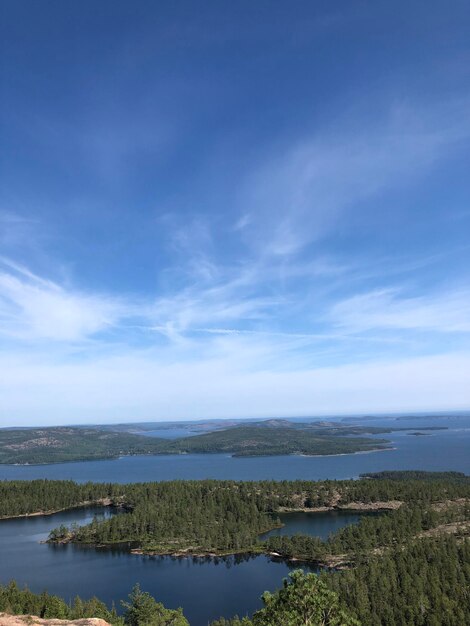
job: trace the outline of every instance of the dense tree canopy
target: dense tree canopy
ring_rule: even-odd
[[[353,481],[281,481],[242,482],[210,480],[131,484],[79,484],[69,481],[0,481],[0,518],[63,509],[90,503],[117,506],[122,513],[81,527],[56,529],[50,534],[53,541],[73,541],[91,544],[109,544],[128,541],[146,551],[161,553],[188,553],[265,552],[310,561],[348,564],[349,568],[342,572],[328,571],[319,577],[295,573],[278,592],[264,595],[264,607],[249,618],[222,618],[213,626],[278,626],[356,624],[358,619],[363,626],[459,626],[470,622],[470,549],[468,537],[470,526],[470,482],[466,476],[440,474],[435,476],[403,473]],[[64,618],[100,617],[117,626],[186,626],[187,622],[180,610],[168,610],[138,587],[133,590],[121,616],[95,598],[85,601],[77,597],[71,605],[47,593],[33,594],[12,584],[0,588],[0,611]],[[276,512],[291,509],[314,511],[319,507],[336,508],[373,504],[382,509],[386,503],[396,508],[385,513],[363,516],[357,525],[345,527],[325,540],[310,536],[273,536],[264,541],[259,538],[260,533],[279,524]]]
[[[274,593],[266,592],[263,596],[264,607],[255,613],[253,617],[253,626],[313,626],[358,626],[359,622],[351,617],[341,608],[337,594],[329,589],[327,585],[313,573],[306,574],[301,570],[296,570],[290,574],[289,579],[285,579],[282,588]]]
[[[122,603],[125,610],[124,617],[125,624],[129,626],[189,626],[187,621],[184,617],[181,609],[175,610],[166,609],[163,604],[159,603],[147,592],[143,592],[137,583],[129,596],[129,602]]]
[[[95,617],[103,619],[116,626],[124,626],[124,620],[118,616],[114,609],[109,610],[107,606],[96,598],[84,600],[77,596],[71,606],[57,596],[44,592],[40,594],[36,594],[25,588],[21,590],[13,580],[7,586],[0,586],[0,612],[22,615],[34,615],[43,618],[72,619],[79,619],[87,617]]]
[[[427,537],[411,541],[406,546],[387,551],[377,556],[365,558],[353,569],[323,575],[325,582],[340,596],[342,604],[366,626],[388,626],[392,625],[421,626],[462,626],[470,623],[470,540],[442,535],[435,537]]]

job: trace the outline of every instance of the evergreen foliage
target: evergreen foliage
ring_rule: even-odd
[[[470,623],[470,541],[466,539],[461,541],[452,536],[441,536],[410,541],[405,545],[375,556],[369,555],[360,562],[357,567],[339,572],[330,571],[322,573],[319,579],[313,574],[304,574],[298,571],[291,574],[291,581],[285,581],[282,589],[272,594],[264,594],[265,607],[254,614],[252,620],[222,619],[213,622],[210,626],[298,626],[306,624],[313,626],[323,626],[327,624],[374,626],[462,626]],[[313,615],[308,622],[310,609]]]
[[[408,480],[443,481],[453,481],[463,483],[469,483],[470,478],[461,472],[452,471],[440,472],[416,470],[412,471],[406,470],[389,470],[385,471],[368,473],[361,474],[361,478],[370,478],[376,480]]]
[[[18,615],[33,615],[47,619],[78,619],[90,617],[102,618],[114,626],[124,626],[124,620],[118,616],[115,610],[109,610],[105,604],[97,599],[83,600],[77,596],[71,606],[62,599],[46,592],[36,594],[25,588],[21,590],[15,582],[11,581],[7,586],[0,586],[0,612]]]
[[[444,514],[433,511],[431,505],[436,502],[470,498],[470,480],[376,480],[365,479],[354,481],[274,481],[242,482],[206,480],[132,484],[128,485],[41,480],[0,482],[0,517],[21,515],[65,509],[89,503],[116,505],[127,512],[82,527],[53,529],[51,541],[72,541],[89,544],[106,544],[132,542],[133,546],[149,552],[168,554],[184,551],[194,554],[216,553],[220,554],[267,549],[288,556],[316,559],[323,553],[370,549],[382,545],[389,545],[442,522]],[[279,525],[276,514],[278,510],[295,509],[313,510],[317,507],[334,507],[380,503],[393,500],[406,503],[399,510],[379,517],[365,516],[359,525],[345,528],[326,544],[312,537],[304,538],[272,537],[265,547],[258,540],[260,534]]]
[[[330,588],[340,595],[342,604],[366,626],[389,626],[393,625],[414,626],[462,626],[470,623],[470,543],[469,539],[459,540],[452,536],[443,536],[424,538],[410,542],[407,546],[388,551],[378,556],[366,558],[353,569],[324,575],[324,579]]]
[[[470,507],[468,503],[455,504],[447,506],[443,511],[436,511],[429,507],[424,509],[421,505],[405,505],[398,510],[377,516],[363,516],[358,524],[344,527],[324,541],[319,538],[300,534],[292,536],[277,536],[269,537],[265,542],[265,547],[268,552],[273,552],[285,558],[296,558],[306,561],[322,561],[328,555],[347,555],[356,561],[359,554],[368,554],[374,549],[404,545],[409,540],[422,532],[430,530],[440,525],[455,522],[465,522],[470,520]]]
[[[288,579],[284,579],[282,588],[274,593],[264,592],[263,599],[264,607],[253,614],[253,626],[314,626],[359,626],[359,622],[348,615],[346,611],[341,608],[337,594],[329,589],[325,583],[316,575],[312,573],[306,574],[301,570],[296,570],[290,574]]]
[[[129,626],[189,626],[187,621],[184,617],[181,609],[175,610],[166,609],[163,604],[159,603],[147,592],[143,592],[140,587],[137,583],[129,596],[129,602],[121,602],[125,610],[124,619],[125,624]]]
[[[35,513],[46,513],[75,507],[87,503],[94,503],[104,499],[117,498],[122,494],[122,486],[102,483],[89,483],[79,484],[69,480],[60,481],[41,479],[30,481],[0,481],[0,518],[27,515]]]

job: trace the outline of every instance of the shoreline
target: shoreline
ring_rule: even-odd
[[[287,455],[290,456],[296,456],[309,458],[316,457],[329,457],[350,456],[355,455],[368,454],[377,452],[381,452],[397,450],[397,447],[393,446],[385,447],[368,450],[364,450],[353,452],[347,453],[319,454],[299,454]]]
[[[50,466],[73,463],[79,463],[113,461],[133,457],[162,457],[164,456],[173,457],[193,455],[195,456],[212,455],[220,455],[237,459],[262,458],[295,457],[317,458],[330,457],[348,456],[396,450],[398,448],[390,446],[390,447],[375,448],[370,450],[363,450],[339,453],[309,454],[300,453],[282,454],[236,455],[236,453],[226,452],[206,452],[202,453],[196,452],[190,453],[134,454],[121,455],[114,457],[107,457],[87,459],[82,459],[55,461],[46,463],[4,463],[0,462],[0,466],[25,468],[28,467],[39,467]]]
[[[401,507],[404,503],[403,501],[393,500],[388,501],[379,501],[367,503],[356,502],[352,502],[341,505],[332,505],[309,508],[303,507],[282,507],[274,513],[293,513],[297,512],[312,513],[322,513],[336,511],[348,511],[353,512],[370,511],[383,512],[395,510]]]
[[[276,552],[261,549],[257,550],[252,547],[244,550],[221,552],[207,551],[209,552],[188,552],[183,550],[172,552],[160,552],[153,550],[147,550],[140,548],[133,548],[129,550],[123,550],[130,555],[144,557],[153,557],[179,559],[213,560],[234,557],[239,557],[254,558],[262,556],[286,563],[302,563],[321,568],[345,568],[350,565],[351,559],[346,555],[325,555],[323,558],[313,559],[292,556],[288,557]],[[113,549],[117,544],[80,544],[89,548],[100,549]],[[50,543],[58,545],[78,545],[71,541],[62,541],[57,542],[43,541],[44,544]]]
[[[97,506],[107,507],[112,506],[112,501],[108,498],[104,498],[99,500],[93,501],[85,501],[77,504],[62,508],[54,510],[46,511],[38,511],[34,512],[15,515],[0,516],[0,521],[33,517],[48,516],[63,512],[70,511],[81,508],[86,508],[90,507]]]
[[[263,550],[263,543],[260,542],[258,551],[255,546],[239,551],[224,551],[218,552],[213,550],[192,552],[187,549],[178,549],[174,551],[149,549],[139,547],[131,548],[129,544],[133,543],[133,540],[123,541],[112,543],[86,543],[74,542],[72,536],[55,540],[48,539],[40,543],[60,545],[80,545],[96,549],[111,549],[127,544],[127,553],[139,556],[144,556],[182,558],[220,558],[245,555],[252,556],[258,556],[263,555],[267,556],[278,557],[285,561],[303,561],[299,557],[284,557],[276,553]],[[302,512],[315,514],[336,511],[365,512],[384,512],[396,510],[403,505],[403,501],[391,500],[367,503],[355,502],[348,503],[342,506],[334,505],[310,508],[280,508],[272,514]],[[334,555],[330,559],[308,560],[304,562],[333,567],[331,563]],[[276,524],[261,532],[259,537],[284,526]]]

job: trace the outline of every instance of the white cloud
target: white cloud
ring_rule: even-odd
[[[461,290],[418,297],[407,297],[402,295],[398,289],[382,289],[360,294],[344,300],[333,306],[331,313],[331,319],[336,325],[353,332],[364,332],[372,329],[415,330],[445,332],[470,332],[470,291]]]
[[[53,282],[40,278],[27,269],[4,259],[2,264],[4,269],[0,271],[0,333],[9,337],[32,340],[77,341],[85,339],[113,325],[123,313],[122,305],[111,298],[85,294],[67,290]]]

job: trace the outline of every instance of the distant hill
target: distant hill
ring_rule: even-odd
[[[140,454],[154,454],[159,450],[160,439],[94,428],[62,427],[50,427],[46,428],[0,429],[0,464],[43,464],[70,461],[103,459],[116,458],[123,455]]]
[[[202,434],[170,440],[97,427],[63,427],[8,429],[0,429],[0,464],[44,464],[83,460],[109,459],[130,455],[182,454],[193,453],[229,453],[236,456],[282,455],[289,454],[322,455],[343,454],[387,448],[388,440],[364,437],[365,433],[376,433],[390,432],[385,429],[347,426],[324,426],[294,423],[284,420],[268,420],[263,422],[239,425]]]
[[[326,429],[319,428],[315,429],[294,428],[280,424],[273,425],[271,419],[269,425],[258,425],[240,426],[196,436],[168,441],[161,447],[168,453],[230,453],[237,456],[283,455],[288,454],[322,455],[341,454],[382,449],[387,447],[388,441],[383,439],[375,439],[360,437],[341,436],[340,432],[331,433]],[[354,434],[349,427],[346,434]]]

